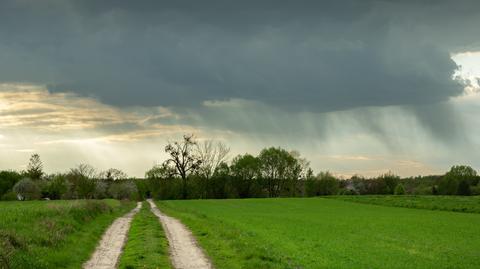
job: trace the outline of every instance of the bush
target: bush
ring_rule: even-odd
[[[360,194],[353,189],[344,189],[338,193],[340,194],[338,195],[357,195]]]
[[[403,185],[403,183],[402,185],[401,183],[397,185],[394,190],[394,194],[397,195],[404,195],[405,193],[405,189]]]
[[[14,201],[18,199],[17,196],[17,194],[15,192],[11,191],[12,192],[8,192],[3,195],[2,196],[0,200],[9,201]]]
[[[17,182],[13,188],[13,191],[16,193],[19,200],[33,200],[38,199],[42,196],[41,195],[40,189],[35,182],[28,178],[25,178]]]
[[[433,187],[427,186],[417,186],[413,191],[413,193],[411,194],[418,195],[434,195],[437,194],[432,191],[437,188]]]

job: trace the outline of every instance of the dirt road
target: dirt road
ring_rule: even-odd
[[[170,253],[173,266],[177,269],[213,269],[213,267],[209,260],[197,243],[191,232],[177,219],[164,215],[155,205],[152,200],[148,200],[151,206],[151,210],[160,220],[169,242]]]
[[[127,214],[126,215],[115,220],[105,233],[95,251],[89,260],[82,267],[86,269],[115,269],[127,238],[128,233],[133,216],[140,210],[142,203],[138,202],[137,207]]]

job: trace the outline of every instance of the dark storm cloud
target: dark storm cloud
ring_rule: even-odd
[[[171,106],[188,107],[197,106],[206,100],[226,100],[232,98],[254,100],[282,109],[319,112],[340,110],[366,106],[409,105],[436,104],[461,93],[462,86],[450,78],[457,67],[448,54],[454,51],[478,46],[478,29],[480,6],[477,1],[65,1],[33,1],[1,1],[0,6],[0,81],[17,81],[47,84],[52,91],[73,91],[80,94],[99,97],[103,102],[123,106]]]

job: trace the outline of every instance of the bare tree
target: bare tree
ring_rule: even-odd
[[[97,172],[95,168],[92,166],[88,164],[82,164],[84,163],[80,164],[77,167],[70,169],[70,174],[76,175],[89,179],[93,179],[97,176]]]
[[[81,198],[88,199],[93,198],[96,184],[95,179],[97,177],[97,173],[95,168],[87,164],[81,164],[74,168],[71,169],[67,176],[73,188],[71,191],[73,196],[77,198]]]
[[[165,161],[165,165],[172,165],[175,169],[176,174],[182,178],[182,188],[183,198],[187,198],[187,182],[188,176],[192,173],[197,171],[201,165],[201,161],[196,154],[195,149],[197,143],[194,138],[193,134],[191,135],[184,135],[182,141],[178,141],[170,142],[165,148],[165,152],[169,154],[170,158]]]
[[[204,142],[196,145],[196,152],[201,163],[198,172],[202,177],[208,180],[215,172],[221,163],[226,161],[227,158],[230,151],[230,148],[220,141],[216,142],[212,140],[205,140]]]
[[[295,150],[291,151],[290,150],[290,155],[294,157],[297,160],[300,167],[301,171],[300,177],[305,179],[306,177],[307,179],[309,168],[310,170],[310,163],[306,158],[302,158],[299,152]]]
[[[99,177],[102,179],[110,180],[114,181],[119,180],[124,180],[128,178],[128,175],[124,172],[118,169],[114,168],[111,168],[107,170],[100,173]]]

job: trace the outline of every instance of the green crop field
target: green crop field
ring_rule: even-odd
[[[382,206],[348,202],[332,199],[316,198],[280,199],[209,200],[172,201],[158,201],[158,206],[165,212],[182,220],[195,234],[200,244],[212,259],[217,268],[459,268],[480,268],[480,214],[463,213]]]
[[[80,200],[76,201],[36,201],[14,202],[0,202],[0,268],[81,268],[82,263],[86,261],[94,250],[103,233],[113,220],[129,211],[135,204],[131,202],[120,202],[116,200]]]
[[[393,195],[389,196],[383,195],[373,195],[371,196],[331,196],[331,198],[337,199],[350,202],[381,205],[388,206],[413,208],[424,209],[448,211],[461,212],[480,213],[480,196],[423,196]]]

